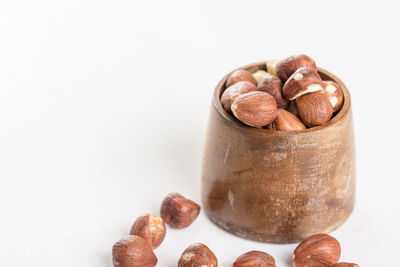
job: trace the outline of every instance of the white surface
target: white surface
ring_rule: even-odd
[[[234,68],[248,63],[300,53],[312,55],[319,65],[339,76],[351,90],[356,131],[358,175],[357,202],[353,215],[334,235],[342,242],[343,260],[357,262],[362,266],[399,266],[400,240],[399,96],[400,26],[398,1],[179,1],[0,1],[0,262],[1,267],[90,266],[111,266],[111,246],[127,233],[136,216],[146,212],[157,213],[162,199],[168,192],[177,191],[200,202],[200,175],[202,150],[213,88],[221,77]],[[217,254],[221,266],[229,266],[241,253],[254,249],[267,251],[275,257],[278,266],[290,266],[290,257],[295,245],[272,245],[246,241],[226,233],[210,223],[203,213],[192,226],[183,230],[168,230],[167,238],[156,252],[160,266],[174,267],[183,249],[193,242],[204,242]]]

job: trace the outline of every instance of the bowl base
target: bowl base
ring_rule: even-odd
[[[220,228],[228,232],[241,238],[253,241],[261,242],[266,243],[285,244],[298,243],[302,241],[313,234],[318,234],[314,233],[301,235],[296,236],[289,234],[285,236],[281,235],[270,235],[266,234],[258,233],[248,228],[236,225],[229,222],[226,222],[215,216],[214,216],[206,211],[206,214],[210,221],[212,222]],[[323,231],[317,232],[319,233],[328,234],[340,227],[348,218],[351,214],[351,213],[346,217],[342,218],[342,220],[337,222],[335,225],[331,225],[330,227]]]

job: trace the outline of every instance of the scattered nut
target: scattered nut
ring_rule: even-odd
[[[267,73],[263,80],[259,83],[257,87],[259,91],[262,91],[268,93],[274,97],[277,103],[278,108],[287,108],[289,104],[289,101],[282,96],[282,89],[283,85],[279,78],[278,78]]]
[[[323,267],[326,266],[330,266],[338,262],[341,254],[341,250],[339,242],[334,238],[328,235],[324,234],[316,234],[304,240],[297,246],[295,250],[292,258],[292,262],[294,267],[306,267],[319,266]]]
[[[252,266],[263,267],[276,267],[275,261],[273,257],[267,253],[259,251],[251,251],[246,253],[239,256],[233,264],[232,267],[248,267]]]
[[[164,239],[166,234],[166,229],[164,221],[161,217],[156,215],[147,214],[140,217],[136,219],[136,220],[132,226],[130,231],[130,235],[136,235],[141,237],[146,240],[149,245],[152,249],[156,249],[160,245]]]
[[[323,90],[323,86],[322,81],[318,73],[314,69],[303,67],[295,71],[289,78],[284,85],[282,89],[284,97],[290,100],[293,100],[307,93],[309,93]]]
[[[232,104],[231,109],[236,118],[237,118],[244,123],[251,126],[260,128],[270,123],[275,120],[276,116],[277,108],[277,104],[274,98],[269,94],[264,92],[256,91],[240,95],[236,98]]]
[[[218,262],[216,257],[212,251],[206,246],[205,245],[200,243],[190,245],[186,250],[185,249],[181,256],[178,263],[178,267],[216,267],[218,266]]]
[[[249,92],[258,90],[257,89],[257,87],[253,84],[249,82],[245,81],[241,81],[241,82],[236,83],[227,88],[226,88],[221,97],[221,102],[225,110],[230,111],[231,109],[232,102],[240,95]]]
[[[302,130],[306,128],[305,126],[296,116],[289,112],[283,109],[278,109],[276,118],[274,122],[272,122],[268,129],[272,129],[282,131],[291,131]]]
[[[256,79],[258,85],[265,77],[265,76],[270,75],[269,73],[263,70],[257,70],[256,72],[252,74],[255,79]]]
[[[312,93],[306,94],[297,99],[296,102],[297,110],[300,118],[305,125],[310,126],[316,126],[321,125],[326,122],[329,121],[332,116],[333,112],[333,108],[331,104],[327,95],[322,92],[316,92]]]
[[[287,109],[287,110],[293,114],[293,115],[298,116],[298,114],[297,110],[296,101],[290,101],[290,103]]]
[[[152,249],[144,239],[138,236],[131,235],[122,239],[116,243],[113,247],[112,251],[113,265],[116,267],[152,267],[156,266],[158,260]]]
[[[276,70],[277,76],[283,81],[281,82],[286,82],[293,73],[298,69],[302,67],[307,67],[312,69],[316,71],[317,69],[316,65],[313,59],[310,57],[306,55],[294,55],[279,61],[276,66]]]
[[[277,76],[276,70],[276,66],[278,62],[278,60],[270,60],[266,62],[266,68],[268,72],[269,73],[274,76]]]
[[[360,266],[354,263],[350,263],[342,262],[341,263],[337,263],[331,266],[334,267],[358,267]]]
[[[247,81],[252,83],[255,85],[257,85],[257,81],[256,80],[250,72],[245,70],[237,70],[233,72],[227,80],[226,84],[226,88],[227,88],[236,83],[242,81]]]
[[[200,210],[200,206],[194,202],[184,197],[178,193],[171,193],[166,196],[162,203],[160,213],[163,220],[169,225],[174,228],[184,228],[188,226],[196,219],[199,214]]]
[[[341,107],[343,102],[343,98],[344,98],[342,90],[339,85],[335,82],[331,81],[323,81],[324,90],[328,97],[333,107],[333,112],[337,112]]]

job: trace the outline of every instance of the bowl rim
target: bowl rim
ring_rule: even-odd
[[[218,83],[215,88],[213,98],[213,104],[216,109],[222,118],[230,125],[234,127],[256,132],[258,132],[270,135],[294,135],[305,134],[313,132],[321,131],[325,129],[329,128],[339,123],[344,119],[346,114],[350,111],[351,107],[351,99],[349,91],[345,84],[336,76],[328,71],[322,68],[318,67],[318,73],[328,78],[324,80],[330,80],[335,82],[339,84],[343,91],[344,99],[342,107],[338,113],[330,120],[322,125],[302,130],[290,131],[283,131],[271,130],[249,126],[241,122],[223,108],[223,106],[220,100],[222,94],[225,89],[225,85],[226,81],[231,74],[235,71],[240,69],[244,69],[249,71],[253,73],[258,70],[266,70],[266,65],[267,61],[263,61],[261,62],[253,63],[242,66],[233,70],[224,76]]]

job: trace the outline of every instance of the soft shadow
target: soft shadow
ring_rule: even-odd
[[[291,265],[292,267],[292,253],[291,253],[286,257],[285,258],[286,260],[285,261],[286,265],[290,267]]]
[[[109,254],[105,254],[101,255],[102,261],[101,259],[102,263],[102,266],[107,267],[113,267],[112,258],[112,257],[111,253],[107,253]]]

